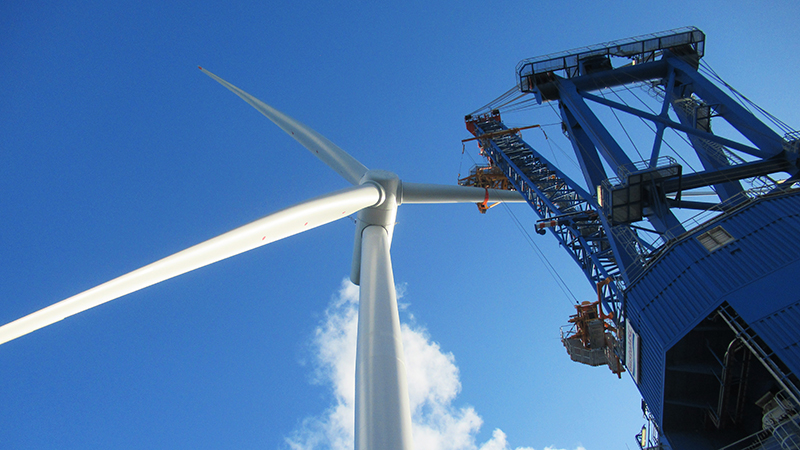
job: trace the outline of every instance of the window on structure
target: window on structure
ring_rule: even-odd
[[[710,252],[711,252],[733,241],[735,239],[721,226],[717,226],[717,227],[704,233],[700,234],[697,238],[702,245]]]

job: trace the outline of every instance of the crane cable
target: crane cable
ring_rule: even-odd
[[[697,171],[690,162],[685,159],[683,155],[674,148],[670,143],[668,139],[667,140],[665,135],[662,141],[684,165],[690,168],[692,172],[697,172]],[[690,148],[694,149],[694,145],[690,141],[686,135],[675,131],[672,127],[666,127],[687,144]],[[630,94],[645,106],[652,114],[656,114],[656,112],[634,92],[625,86]],[[651,132],[656,132],[651,123],[640,117],[639,118]],[[735,182],[737,180],[726,177],[727,182]],[[716,192],[716,188],[714,186],[710,186],[711,189]],[[620,100],[622,100],[618,93],[615,93]]]
[[[722,79],[704,59],[701,63],[701,68],[703,72],[710,76],[721,84],[742,100],[742,106],[747,107],[746,103],[750,105],[762,114],[785,133],[791,133],[796,131],[787,124],[765,110],[742,94]]]
[[[544,104],[534,103],[535,99],[529,98],[521,100],[526,94],[522,94],[510,99],[514,93],[518,91],[518,87],[514,86],[494,100],[471,114],[502,108],[502,113],[508,113],[544,107]],[[706,62],[702,61],[700,70],[730,90],[732,94],[740,99],[740,104],[749,110],[748,105],[750,105],[784,132],[789,133],[795,131],[790,127],[737,91],[720,77]],[[639,157],[644,161],[644,158],[614,109],[610,107],[611,111]],[[668,139],[662,139],[662,143],[668,147],[682,162],[694,172],[696,171],[689,162],[670,143]],[[646,107],[652,114],[658,114],[623,82],[623,88]],[[618,93],[623,89],[607,89],[612,93],[624,104],[629,104]],[[655,132],[654,125],[641,117],[637,117],[651,132]],[[691,148],[694,147],[687,137],[679,133],[674,133]],[[606,98],[601,89],[600,95]],[[641,83],[640,87],[644,88],[645,83]],[[548,141],[553,152],[552,143]],[[551,102],[547,102],[553,110]],[[567,158],[574,164],[573,159]],[[529,242],[535,245],[534,241]]]
[[[552,265],[549,260],[545,257],[543,252],[519,219],[513,212],[507,203],[503,202],[502,204],[514,223],[523,235],[531,248],[533,249],[537,256],[544,264],[548,272],[565,295],[572,298],[576,305],[580,303],[574,294]],[[467,154],[475,165],[478,164],[470,153]],[[463,159],[464,152],[462,152],[462,161]]]
[[[517,227],[526,239],[529,245],[534,249],[536,254],[544,264],[550,274],[564,294],[570,296],[576,304],[580,304],[576,297],[569,287],[547,258],[545,258],[543,252],[527,230],[518,218],[513,212],[506,202],[501,203]]]
[[[608,106],[621,128],[624,133],[633,147],[640,159],[640,160],[644,161],[645,159],[641,153],[619,117],[616,112],[615,109],[610,106]],[[605,99],[606,97],[602,89],[599,92],[601,96]],[[627,106],[629,106],[621,97],[617,94],[618,98]]]
[[[461,172],[463,165],[464,156],[465,152],[465,142],[462,141],[462,149],[458,172],[457,183],[461,178]]]
[[[480,112],[485,111],[489,111],[493,109],[496,109],[497,105],[505,101],[510,97],[519,89],[515,84],[513,87],[495,99],[483,106],[470,113],[470,115],[474,115]]]

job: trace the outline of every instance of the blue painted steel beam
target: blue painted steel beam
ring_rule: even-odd
[[[675,69],[678,75],[677,80],[681,83],[688,86],[693,92],[708,103],[714,105],[716,111],[728,122],[763,152],[762,157],[769,157],[780,153],[783,149],[783,139],[775,132],[720,89],[679,58],[671,55],[667,52],[663,58]],[[682,96],[688,96],[687,92]]]
[[[653,114],[633,108],[629,106],[591,94],[584,92],[579,93],[584,98],[654,122],[663,124],[671,128],[705,139],[709,140],[760,158],[770,157],[769,154],[757,148],[751,147],[729,139],[669,120]]]
[[[688,190],[723,183],[732,180],[737,180],[766,175],[779,172],[790,172],[797,169],[796,165],[784,158],[774,157],[773,158],[734,165],[726,168],[713,169],[701,172],[697,172],[682,176],[681,180],[668,180],[663,183],[663,187],[664,193],[672,193],[681,190]]]
[[[597,149],[589,137],[570,111],[562,102],[560,108],[563,122],[566,124],[572,145],[588,187],[590,191],[594,191],[608,177],[600,159]]]
[[[718,203],[699,202],[695,201],[677,200],[668,199],[667,200],[671,207],[686,209],[700,210],[704,211],[713,210],[720,210],[720,204]]]
[[[482,140],[484,154],[499,168],[504,172],[511,183],[523,196],[541,219],[561,218],[558,226],[548,229],[580,267],[593,286],[610,276],[615,280],[603,294],[601,298],[605,310],[614,312],[615,318],[619,319],[624,308],[624,298],[622,291],[629,278],[624,264],[633,258],[618,259],[617,255],[627,254],[603,231],[612,229],[603,216],[597,212],[601,209],[591,194],[564,174],[526,143],[516,136],[507,135]],[[579,223],[572,219],[575,213],[581,214],[593,212],[596,218],[582,221],[584,227],[594,220],[595,232],[587,236],[581,231]],[[500,122],[492,121],[475,124],[473,134],[479,136],[487,132],[481,127],[508,129]],[[516,163],[523,148],[534,159],[524,159],[529,165],[522,167]],[[546,177],[532,180],[528,175],[535,168],[546,171]],[[552,190],[547,183],[562,187]],[[508,147],[513,140],[513,148]]]
[[[561,78],[555,80],[559,90],[561,103],[568,109],[597,149],[609,165],[615,172],[617,176],[623,176],[622,167],[631,165],[632,161],[622,149],[583,100],[575,85],[569,80]]]
[[[658,121],[660,122],[656,122],[656,131],[649,166],[652,168],[656,167],[659,155],[664,133],[666,126],[664,122]],[[665,120],[668,120],[669,106],[671,102],[671,98],[669,94],[673,90],[675,78],[675,74],[674,70],[669,70],[669,73],[666,92],[668,92],[664,97],[659,117]]]
[[[727,168],[731,166],[727,156],[723,152],[721,148],[716,148],[708,144],[701,138],[693,134],[688,134],[687,136],[706,171],[713,171]],[[728,201],[732,198],[744,191],[738,179],[730,179],[725,182],[712,185],[714,190],[722,202]],[[690,116],[681,108],[674,108],[676,114],[683,125],[694,127],[696,118]],[[670,95],[671,90],[667,90],[667,96]],[[740,201],[744,201],[743,197]]]
[[[597,149],[587,134],[566,106],[561,101],[560,106],[562,119],[566,124],[572,145],[585,179],[590,191],[594,192],[608,177],[600,159]],[[610,248],[615,250],[613,253],[624,279],[628,282],[628,268],[635,265],[633,257],[627,252],[616,251],[620,237],[617,233],[622,230],[611,226],[606,222],[604,226],[609,232]]]
[[[596,97],[579,91],[570,80],[560,78],[555,81],[559,89],[562,107],[566,107],[578,123],[617,176],[625,180],[626,168],[628,172],[634,164],[584,101],[582,96]],[[646,216],[657,232],[665,235],[668,240],[683,233],[685,229],[666,205],[666,200],[654,194],[652,212]],[[588,184],[592,180],[587,180]]]
[[[618,86],[642,81],[667,78],[669,66],[665,61],[657,60],[647,63],[627,66],[605,71],[598,72],[569,79],[579,91],[589,91]],[[560,100],[560,93],[555,80],[544,84],[537,85],[533,91],[540,103],[545,100]]]

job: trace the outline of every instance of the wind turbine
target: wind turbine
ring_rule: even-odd
[[[357,212],[351,279],[360,289],[356,368],[355,449],[412,449],[411,418],[397,302],[390,256],[390,248],[398,205],[405,203],[477,203],[490,201],[523,202],[522,196],[515,192],[454,186],[402,182],[394,173],[382,170],[371,170],[316,131],[266,104],[201,67],[200,70],[236,94],[272,121],[354,186],[314,198],[279,211],[116,278],[0,327],[0,345],[91,308],[190,271],[348,216]]]

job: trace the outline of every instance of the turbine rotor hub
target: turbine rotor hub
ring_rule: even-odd
[[[354,241],[354,247],[351,271],[351,280],[355,285],[360,283],[361,240],[364,229],[370,226],[379,226],[384,228],[387,232],[390,244],[393,235],[393,231],[396,220],[397,207],[402,196],[402,183],[397,175],[391,172],[383,170],[368,170],[358,184],[370,183],[378,187],[381,192],[381,198],[374,206],[363,209],[358,213]]]

